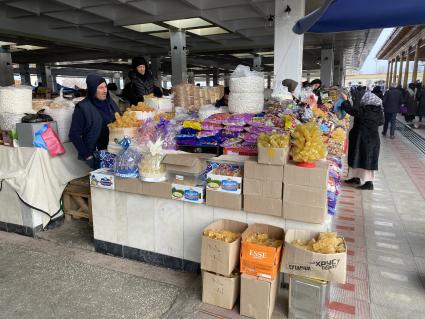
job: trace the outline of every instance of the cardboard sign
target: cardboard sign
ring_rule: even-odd
[[[339,283],[346,283],[347,253],[324,254],[308,251],[291,244],[295,240],[309,240],[317,236],[318,232],[306,230],[287,230],[285,238],[285,248],[282,263],[281,271],[285,273],[304,276]],[[347,249],[347,246],[345,242],[344,243]]]

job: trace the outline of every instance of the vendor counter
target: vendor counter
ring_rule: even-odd
[[[238,210],[231,210],[169,199],[130,193],[114,190],[92,187],[91,192],[94,235],[96,251],[100,252],[184,271],[197,271],[199,267],[201,251],[201,235],[204,228],[217,219],[227,219],[245,222],[249,224],[256,223],[262,223],[278,226],[286,230],[290,228],[323,231],[330,231],[330,215],[324,224],[311,224],[265,215],[249,213]]]
[[[44,228],[51,220],[61,216],[61,201],[62,193],[68,182],[76,178],[82,177],[88,174],[89,168],[82,162],[77,160],[77,153],[72,143],[64,143],[66,153],[53,159],[45,149],[21,147],[17,148],[0,146],[0,230],[19,233],[25,235],[32,236],[38,231]]]

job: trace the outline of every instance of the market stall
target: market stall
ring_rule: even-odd
[[[89,170],[85,164],[77,160],[77,153],[72,144],[68,142],[68,133],[73,107],[73,103],[61,97],[54,100],[32,100],[30,87],[20,86],[0,87],[0,179],[1,183],[0,200],[1,204],[0,213],[0,222],[1,230],[33,236],[35,232],[44,228],[51,220],[62,216],[61,205],[62,192],[70,180],[87,175]],[[44,143],[42,131],[50,134],[53,139],[59,147],[48,149]],[[46,113],[34,114],[41,109],[46,109]]]

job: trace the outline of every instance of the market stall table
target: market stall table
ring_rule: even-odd
[[[52,219],[62,216],[61,205],[62,193],[68,182],[76,178],[87,175],[89,170],[85,163],[77,160],[77,153],[72,143],[64,143],[66,153],[57,157],[51,157],[45,149],[21,147],[17,148],[0,146],[0,180],[2,184],[0,195],[0,230],[19,233],[32,236],[47,225]]]

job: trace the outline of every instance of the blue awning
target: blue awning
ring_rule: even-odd
[[[328,0],[322,7],[312,12],[312,13],[297,21],[292,30],[298,34],[302,34],[306,32],[325,33],[330,32],[340,32],[369,29],[414,25],[425,24],[425,0]]]

